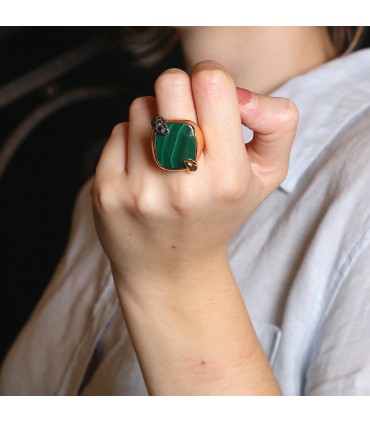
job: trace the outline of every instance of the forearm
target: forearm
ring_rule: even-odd
[[[126,322],[142,369],[149,393],[155,395],[282,395],[253,329],[250,319],[231,272],[226,253],[207,263],[203,261],[190,267],[186,272],[183,268],[176,273],[149,275],[143,271],[142,275],[145,279],[146,292],[137,293],[126,286],[134,286],[120,275],[114,275],[118,293]]]

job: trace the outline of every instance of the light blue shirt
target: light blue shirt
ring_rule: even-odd
[[[257,210],[234,237],[229,247],[230,264],[260,341],[284,395],[370,395],[370,48],[332,61],[291,80],[272,94],[293,99],[300,112],[300,120],[287,179]],[[49,286],[33,314],[10,351],[0,374],[0,394],[25,394],[146,395],[147,391],[121,314],[108,263],[96,236],[91,213],[89,182],[82,190],[76,204],[69,244]],[[245,138],[251,136],[245,129]]]

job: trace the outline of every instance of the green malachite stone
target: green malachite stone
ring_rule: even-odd
[[[196,160],[196,141],[193,127],[187,124],[181,123],[167,123],[167,127],[170,133],[166,135],[156,134],[155,132],[154,149],[155,155],[158,162],[161,166],[167,169],[187,169],[182,160],[190,159],[191,160]]]

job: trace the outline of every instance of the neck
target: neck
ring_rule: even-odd
[[[215,60],[224,65],[232,75],[237,86],[261,93],[266,94],[272,91],[294,76],[301,74],[318,65],[334,57],[334,51],[331,45],[325,28],[321,27],[186,27],[179,30],[186,66],[189,72],[196,63],[202,60]]]

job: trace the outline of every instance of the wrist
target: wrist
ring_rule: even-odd
[[[192,272],[181,273],[176,279],[158,281],[157,276],[146,281],[148,287],[141,291],[128,289],[125,280],[122,288],[116,279],[117,289],[126,323],[150,393],[162,395],[174,394],[183,395],[235,395],[254,394],[254,382],[249,386],[250,374],[257,375],[263,382],[257,394],[268,392],[270,383],[275,394],[278,390],[270,369],[255,334],[242,298],[234,279],[227,258],[216,262],[195,263]]]
[[[165,259],[153,260],[146,260],[134,266],[119,269],[112,267],[113,276],[119,297],[131,297],[133,301],[143,302],[155,299],[159,300],[165,295],[169,302],[172,296],[175,300],[179,296],[186,297],[187,295],[194,296],[195,292],[209,291],[215,283],[220,283],[220,274],[227,274],[231,276],[231,272],[226,248],[224,249],[220,248],[204,255],[195,257],[177,250],[170,251],[166,254]]]
[[[280,393],[251,324],[247,311],[232,274],[226,254],[221,254],[209,260],[209,256],[200,261],[195,261],[188,268],[182,264],[180,272],[174,273],[163,272],[148,276],[146,280],[134,281],[120,275],[116,275],[116,285],[126,323],[150,394],[169,395],[245,395],[273,393]],[[140,282],[141,292],[138,288],[133,282]]]

